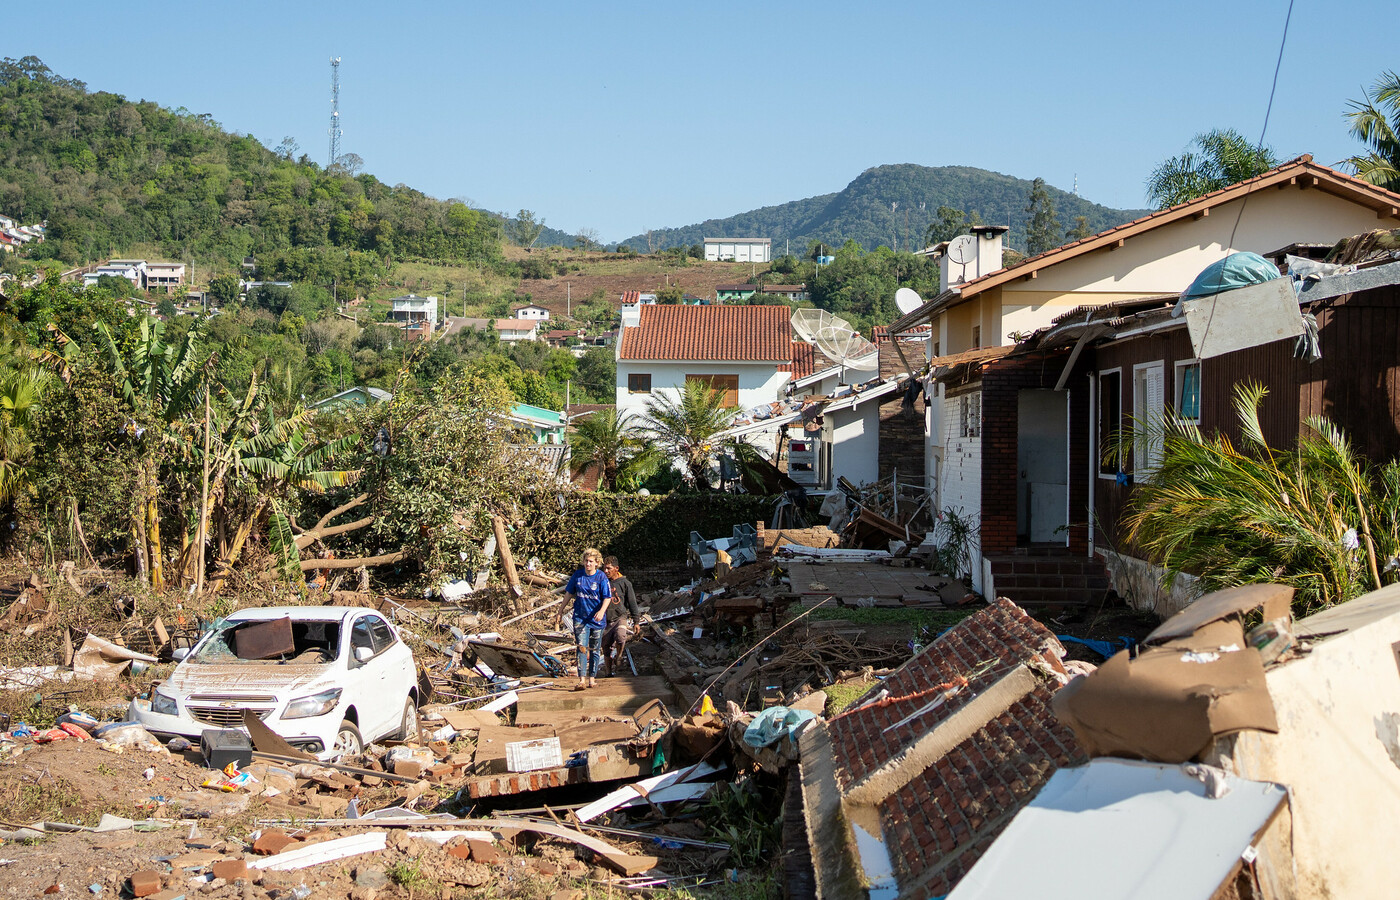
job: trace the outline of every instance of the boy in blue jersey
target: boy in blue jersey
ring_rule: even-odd
[[[566,587],[566,596],[573,600],[572,611],[574,636],[576,645],[579,681],[574,691],[596,686],[596,677],[602,666],[601,641],[606,625],[606,610],[612,596],[611,586],[606,574],[601,571],[602,555],[596,548],[586,548],[582,556],[582,567],[574,572]],[[556,627],[562,626],[563,608],[562,604]]]

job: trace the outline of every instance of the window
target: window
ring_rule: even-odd
[[[357,650],[362,647],[370,650],[372,655],[375,652],[369,619],[362,617],[356,621],[352,627],[351,636],[351,645],[352,659]]]
[[[713,389],[722,390],[724,394],[723,402],[726,407],[738,406],[739,375],[707,375],[687,374],[685,377],[686,381],[695,380],[701,381]]]
[[[1186,360],[1175,363],[1175,399],[1174,408],[1181,419],[1199,424],[1200,418],[1200,388],[1201,366],[1199,360]]]
[[[1133,465],[1135,472],[1147,474],[1160,467],[1162,451],[1162,436],[1161,427],[1164,408],[1164,366],[1162,361],[1134,365],[1134,426]]]
[[[975,350],[981,348],[981,325],[973,325],[971,333],[971,345],[970,349]]]
[[[629,393],[651,393],[651,373],[630,373],[628,376],[628,389]]]
[[[960,422],[959,435],[965,437],[980,437],[980,391],[963,395],[960,399]]]
[[[374,650],[377,654],[388,649],[394,642],[394,637],[386,622],[380,618],[372,616],[368,619]]]
[[[1121,398],[1121,369],[1099,372],[1098,385],[1098,401],[1097,444],[1099,456],[1099,475],[1106,477],[1115,477],[1120,468],[1125,468],[1125,462],[1109,452],[1115,448],[1121,426],[1122,403]]]

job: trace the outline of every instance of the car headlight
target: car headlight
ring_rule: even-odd
[[[289,719],[320,716],[330,712],[334,709],[338,702],[342,692],[339,687],[310,696],[291,701],[282,715],[282,719]]]
[[[178,705],[176,700],[156,690],[152,692],[151,701],[151,712],[154,714],[171,715],[178,715]]]

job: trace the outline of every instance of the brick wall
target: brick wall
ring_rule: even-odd
[[[988,364],[982,374],[982,492],[981,540],[983,552],[988,555],[1013,551],[1017,545],[1018,393],[1025,389],[1053,389],[1068,356],[1068,350],[1009,357]],[[1079,371],[1068,381],[1070,415],[1069,486],[1071,511],[1068,546],[1071,552],[1087,554],[1088,491],[1087,478],[1089,383],[1086,375]]]
[[[922,478],[925,470],[925,454],[926,450],[925,419],[922,404],[917,404],[915,411],[907,412],[902,409],[902,392],[881,405],[879,416],[879,444],[878,477],[884,479],[897,470],[901,478],[917,479]]]
[[[973,391],[947,396],[943,399],[943,438],[944,454],[941,476],[941,506],[959,510],[964,517],[975,517],[981,513],[983,506],[982,474],[983,468],[983,438],[959,436],[962,396]],[[980,570],[980,561],[974,568]]]

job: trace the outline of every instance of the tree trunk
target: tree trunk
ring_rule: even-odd
[[[212,597],[220,591],[238,560],[256,522],[269,502],[265,494],[260,496],[253,509],[239,525],[231,539],[225,544],[221,542],[219,559],[216,561],[214,573],[207,583],[205,595]]]
[[[157,594],[165,589],[158,507],[158,486],[155,460],[153,456],[144,465],[144,489],[145,525],[147,564],[149,569],[151,590]]]

